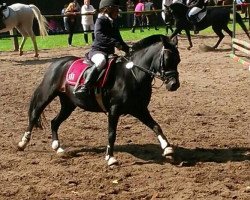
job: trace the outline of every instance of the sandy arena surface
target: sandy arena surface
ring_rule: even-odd
[[[179,45],[181,60],[179,67],[181,86],[178,91],[171,93],[166,91],[158,80],[154,86],[153,93],[149,109],[156,120],[161,126],[169,140],[175,147],[178,155],[190,164],[186,166],[176,166],[166,163],[157,139],[152,131],[130,116],[123,116],[119,122],[115,150],[115,155],[121,164],[114,168],[109,168],[104,158],[107,139],[107,118],[105,114],[90,113],[77,109],[59,129],[61,145],[69,152],[77,152],[74,157],[65,159],[57,156],[51,147],[50,122],[59,110],[57,99],[47,108],[45,113],[48,123],[45,130],[34,130],[31,141],[25,151],[21,152],[16,150],[16,145],[27,127],[27,112],[31,95],[42,78],[45,71],[54,58],[69,55],[81,56],[87,50],[83,48],[70,48],[50,50],[41,50],[39,59],[33,58],[33,52],[25,52],[23,56],[19,57],[17,52],[0,52],[0,78],[1,82],[0,121],[0,199],[18,200],[23,199],[57,199],[61,200],[108,199],[124,200],[153,199],[169,199],[178,200],[187,199],[212,200],[231,199],[250,200],[250,71],[244,69],[242,65],[233,61],[229,56],[230,52],[230,38],[226,37],[217,51],[209,52],[202,52],[200,46],[204,44],[212,46],[216,43],[217,37],[193,37],[194,48],[190,51],[186,50],[187,42],[185,38],[180,38]]]

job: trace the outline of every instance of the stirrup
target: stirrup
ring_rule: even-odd
[[[85,85],[84,85],[80,87],[78,87],[75,91],[74,89],[73,94],[83,94],[89,92],[89,88],[85,87]]]

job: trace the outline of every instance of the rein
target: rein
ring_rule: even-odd
[[[165,83],[166,82],[174,76],[178,76],[178,72],[174,70],[166,71],[163,70],[165,65],[164,58],[164,51],[168,51],[170,50],[166,49],[163,47],[161,52],[160,61],[160,67],[161,71],[160,74],[157,74],[157,71],[156,73],[152,70],[143,68],[142,66],[137,65],[133,64],[133,66],[150,75],[151,75],[151,77],[159,79]],[[130,60],[126,58],[125,58],[128,62]]]

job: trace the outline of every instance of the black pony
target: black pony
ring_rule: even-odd
[[[224,37],[222,30],[226,31],[232,38],[232,31],[228,28],[228,24],[230,20],[230,13],[232,13],[232,10],[227,8],[217,7],[208,7],[206,16],[198,23],[197,24],[197,30],[201,30],[205,29],[210,26],[212,26],[212,28],[219,38],[217,42],[213,47],[214,49],[217,48],[220,43]],[[173,14],[176,21],[176,28],[174,32],[172,34],[170,38],[174,37],[183,30],[185,30],[189,43],[190,46],[187,48],[190,49],[193,47],[191,39],[190,32],[193,28],[192,24],[187,18],[188,7],[185,5],[181,3],[174,3],[170,5]],[[247,35],[250,40],[250,37],[246,27],[239,13],[236,13],[236,21],[242,28]]]
[[[147,107],[150,101],[152,90],[152,81],[154,77],[160,78],[166,85],[166,88],[170,91],[174,91],[178,89],[180,85],[177,67],[180,61],[180,56],[175,44],[168,39],[165,35],[153,35],[135,43],[132,47],[134,51],[129,60],[123,59],[119,59],[111,68],[109,77],[104,88],[98,88],[102,92],[98,94],[99,100],[97,100],[96,92],[96,88],[90,90],[90,93],[86,96],[82,96],[78,97],[74,95],[74,86],[67,84],[65,80],[65,76],[71,64],[78,58],[73,56],[60,58],[51,64],[39,86],[35,90],[31,100],[28,114],[29,122],[27,129],[18,145],[20,150],[24,150],[30,140],[33,127],[40,125],[41,115],[46,107],[57,95],[60,99],[61,109],[58,115],[51,121],[52,141],[52,148],[59,153],[63,152],[58,139],[58,129],[62,122],[68,118],[77,106],[87,111],[96,112],[107,112],[108,120],[108,142],[106,154],[106,158],[109,166],[117,162],[113,155],[113,151],[116,135],[117,124],[120,116],[129,114],[137,118],[155,132],[162,147],[164,156],[169,156],[173,154],[173,150],[163,133],[161,128],[158,124],[152,117]],[[128,62],[134,68],[129,68]]]

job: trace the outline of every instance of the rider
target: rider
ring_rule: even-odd
[[[6,3],[0,3],[0,30],[6,28],[6,25],[4,24],[4,20],[3,9],[4,11],[7,7]]]
[[[124,42],[122,38],[117,23],[116,25],[116,20],[118,16],[119,12],[119,0],[101,0],[99,6],[99,13],[96,21],[94,30],[95,38],[88,56],[94,64],[88,71],[85,80],[85,84],[78,90],[74,93],[81,93],[87,91],[90,87],[97,79],[100,73],[106,66],[107,60],[109,55],[115,53],[115,47],[129,54],[129,46]]]
[[[196,27],[197,21],[197,19],[196,14],[197,14],[204,8],[206,3],[204,2],[207,0],[187,0],[187,2],[186,3],[189,9],[188,14],[188,16],[190,20],[193,24],[194,33],[197,34],[198,34],[197,25]]]

